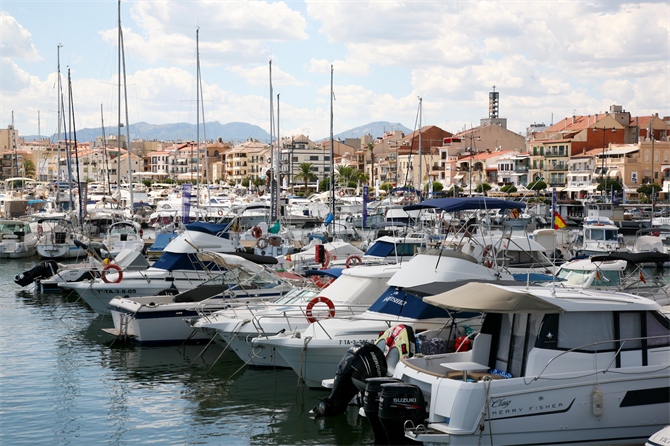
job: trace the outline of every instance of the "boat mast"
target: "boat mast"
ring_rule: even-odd
[[[58,132],[57,143],[58,150],[57,153],[57,159],[56,180],[57,186],[56,201],[56,205],[58,205],[58,197],[60,189],[60,167],[61,145],[61,128],[62,118],[61,113],[62,109],[61,105],[63,105],[59,99],[61,92],[60,60],[60,48],[64,46],[60,42],[57,46],[57,92],[56,97],[58,111],[58,127],[57,134]]]
[[[276,204],[277,198],[277,193],[276,182],[277,172],[274,167],[274,122],[273,99],[272,76],[272,59],[269,62],[270,90],[270,134],[271,138],[270,147],[270,172],[272,172],[270,179],[271,201],[271,221],[274,222],[277,218],[277,208]]]
[[[126,140],[127,138],[126,146],[127,144],[128,166],[129,194],[130,202],[130,208],[131,220],[134,215],[133,185],[132,170],[132,163],[130,147],[129,120],[128,114],[127,85],[126,78],[125,55],[121,25],[120,6],[121,0],[119,0],[119,26],[120,48],[120,55],[122,52],[123,70],[124,102],[125,110]],[[119,85],[119,97],[120,95],[120,83]],[[120,166],[120,160],[119,162],[119,168]]]
[[[423,98],[419,97],[419,142],[418,155],[419,163],[418,192],[417,196],[421,197],[422,189],[422,131],[421,133],[422,127],[422,99]]]
[[[83,231],[83,222],[85,215],[85,201],[82,193],[81,184],[79,161],[76,133],[76,125],[74,117],[74,107],[72,89],[70,70],[68,68],[68,88],[69,106],[71,110],[71,129],[73,136],[76,168],[79,211],[78,218],[80,226]]]
[[[331,213],[334,220],[335,214],[335,192],[334,169],[334,148],[333,125],[333,98],[334,94],[333,89],[333,65],[331,65],[331,80],[330,103],[330,183],[331,189],[330,193],[331,197],[330,201],[331,203]],[[333,234],[334,232],[335,224],[333,220]]]
[[[109,169],[107,152],[105,136],[104,122],[103,109],[103,104],[101,104],[101,118],[102,132],[103,154],[103,160],[105,167],[106,175],[107,179],[108,193],[111,197],[112,194],[111,191],[110,174]],[[103,180],[104,183],[104,177]]]
[[[69,191],[70,205],[69,209],[71,212],[74,211],[74,203],[72,194],[73,190],[72,183],[71,160],[71,149],[70,145],[72,140],[71,134],[72,130],[71,111],[72,104],[71,103],[71,94],[70,75],[70,71],[68,67],[68,127],[66,131],[66,152],[67,168]]]
[[[199,26],[196,30],[196,51],[197,65],[196,72],[197,70],[196,81],[196,139],[197,143],[196,166],[196,171],[197,175],[196,180],[196,190],[197,198],[196,202],[199,206],[200,200],[200,157],[199,118],[199,108],[200,104],[199,99],[200,99],[199,90],[200,69],[199,60]]]
[[[40,112],[38,109],[38,152],[37,157],[36,176],[36,180],[39,181],[40,180],[39,171],[39,166],[41,151],[41,138],[40,117]]]
[[[201,114],[203,118],[203,138],[205,142],[205,162],[206,184],[206,197],[208,209],[208,213],[211,212],[210,185],[210,182],[208,164],[208,153],[207,146],[206,129],[204,111],[204,101],[202,89],[202,84],[200,68],[199,51],[198,49],[197,67],[198,79],[197,89],[201,99],[200,104],[200,108]]]
[[[120,193],[121,177],[121,165],[120,161],[121,153],[121,125],[122,127],[121,118],[121,1],[119,0],[118,3],[118,34],[117,38],[118,54],[118,90],[117,94],[118,104],[118,112],[117,116],[118,120],[117,127],[117,190],[120,199],[121,197]],[[121,202],[119,198],[119,206]]]

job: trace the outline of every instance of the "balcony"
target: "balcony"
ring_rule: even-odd
[[[585,166],[575,165],[569,165],[569,169],[567,169],[571,172],[589,172],[593,171],[593,167],[590,165]]]
[[[568,157],[567,152],[563,151],[560,151],[556,152],[546,152],[545,154],[545,158],[565,157]]]
[[[550,171],[567,171],[567,165],[563,164],[556,164],[556,165],[551,167],[546,170]]]
[[[517,172],[528,172],[529,168],[528,166],[515,166],[514,171]]]

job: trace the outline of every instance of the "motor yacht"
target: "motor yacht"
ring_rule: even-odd
[[[488,444],[503,445],[616,444],[642,444],[651,435],[665,426],[670,418],[669,382],[670,378],[670,322],[657,303],[633,295],[600,291],[533,287],[511,287],[472,283],[451,291],[425,298],[425,302],[453,311],[476,311],[486,313],[480,332],[475,336],[472,350],[431,355],[418,355],[401,359],[395,366],[393,376],[403,383],[381,385],[379,417],[386,432],[388,411],[381,401],[388,401],[393,392],[402,392],[403,403],[411,401],[416,410],[394,419],[394,426],[401,426],[407,439],[425,444],[454,446]]]
[[[28,222],[16,220],[0,220],[0,258],[23,258],[35,255],[38,242],[38,233],[35,232],[36,224],[32,225]]]

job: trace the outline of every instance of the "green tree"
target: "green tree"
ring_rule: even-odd
[[[143,180],[142,179],[142,183],[147,187],[151,187],[152,183],[151,180],[147,179]]]
[[[251,180],[249,176],[248,176],[242,180],[241,185],[246,188],[248,188]]]
[[[236,183],[235,182],[234,180],[230,180],[229,182],[229,186],[234,187]]]
[[[380,190],[385,190],[383,191],[390,192],[393,188],[393,184],[391,183],[385,182],[387,183],[382,183],[379,187]]]
[[[487,183],[482,183],[478,184],[475,190],[476,193],[482,193],[486,196],[487,191],[491,190],[491,185]]]
[[[598,191],[604,191],[608,192],[612,190],[612,188],[618,192],[622,191],[622,187],[620,183],[614,179],[608,178],[607,178],[598,185],[597,188]]]
[[[318,186],[320,192],[326,191],[330,190],[330,179],[331,178],[327,177],[319,181]]]
[[[374,154],[375,144],[372,142],[366,144],[366,152],[369,152],[371,156],[372,162],[372,168],[371,170],[372,176],[371,180],[370,185],[374,186],[374,171],[375,163]]]
[[[526,187],[530,190],[534,190],[538,194],[540,193],[539,192],[548,188],[547,183],[541,180],[537,180],[532,182]]]
[[[443,185],[439,182],[435,181],[433,183],[433,192],[438,192],[442,190],[443,189]],[[429,183],[426,183],[424,186],[424,191],[428,191],[429,189]]]
[[[653,190],[651,189],[656,189],[657,195],[661,190],[662,192],[662,187],[655,183],[653,184],[646,184],[636,189],[639,194],[645,194],[649,201],[650,200],[652,199]]]
[[[453,197],[454,195],[454,188],[453,186],[446,192],[446,196],[449,197]],[[464,189],[460,187],[458,187],[459,195],[464,191]]]
[[[173,179],[167,178],[161,182],[164,182],[162,183],[169,184],[173,184],[176,182]]]
[[[24,172],[24,176],[29,177],[34,177],[36,169],[35,165],[31,159],[25,159],[23,166]]]
[[[265,180],[260,178],[261,177],[258,177],[254,179],[252,183],[257,189],[265,185]]]
[[[355,181],[348,181],[347,186],[349,188],[356,188],[358,185],[359,184]]]
[[[517,192],[517,188],[513,185],[511,183],[500,188],[500,191],[506,194],[510,194],[516,192]]]
[[[351,181],[356,181],[359,179],[361,172],[351,166],[343,165],[336,165],[335,177],[338,183],[347,183]]]
[[[299,173],[295,175],[295,180],[304,180],[304,193],[307,197],[307,186],[309,181],[315,181],[319,178],[312,172],[311,167],[312,169],[312,163],[301,163],[299,166]]]

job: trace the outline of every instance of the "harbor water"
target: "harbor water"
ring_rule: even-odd
[[[314,419],[309,412],[329,392],[312,390],[298,386],[298,376],[291,370],[249,368],[233,353],[212,344],[201,358],[196,359],[205,345],[140,347],[121,344],[100,329],[114,326],[112,321],[98,316],[83,303],[59,294],[35,294],[32,289],[23,289],[13,282],[14,276],[30,268],[40,260],[36,258],[23,260],[2,260],[0,266],[0,445],[143,445],[153,443],[172,445],[224,444],[229,445],[354,445],[372,443],[372,432],[366,420],[358,416],[356,408],[351,406],[346,414],[338,417]]]

